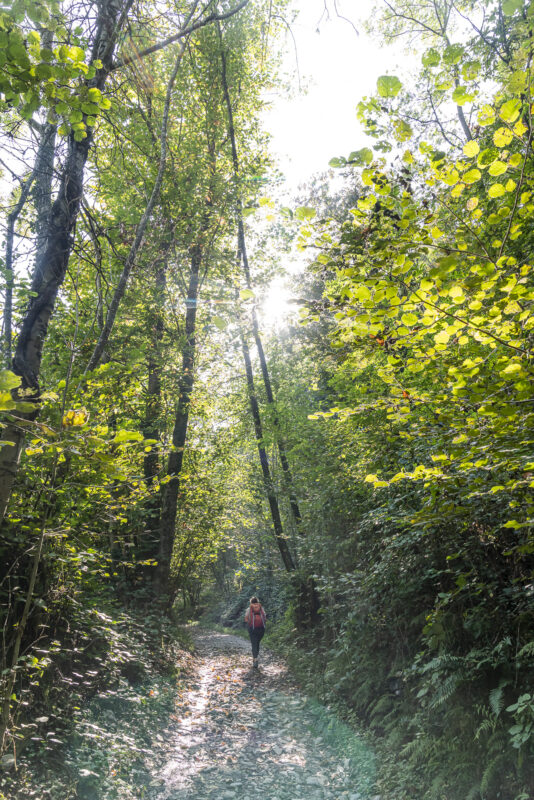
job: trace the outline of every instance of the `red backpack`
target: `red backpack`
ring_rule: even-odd
[[[257,628],[264,628],[265,624],[266,616],[261,604],[255,603],[250,606],[250,613],[248,623],[248,627],[253,630]]]

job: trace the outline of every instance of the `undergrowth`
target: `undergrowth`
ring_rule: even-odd
[[[99,649],[78,660],[79,671],[64,671],[70,691],[55,694],[52,702],[49,691],[45,693],[40,704],[23,714],[9,766],[0,778],[0,800],[95,800],[140,800],[148,795],[156,766],[152,742],[170,719],[182,676],[187,672],[192,645],[189,635],[154,610],[119,612],[112,603],[104,610],[95,611],[91,620],[93,641],[98,628]],[[53,687],[58,680],[59,659],[51,677]]]
[[[318,699],[352,727],[362,730],[375,751],[377,769],[375,791],[385,800],[531,800],[530,790],[521,786],[529,769],[528,763],[521,764],[521,752],[511,746],[509,732],[509,714],[501,719],[502,700],[493,693],[491,703],[483,701],[484,687],[478,687],[479,702],[476,697],[477,687],[463,688],[444,680],[429,704],[423,701],[426,694],[424,681],[420,675],[416,677],[393,660],[367,651],[365,645],[355,646],[340,658],[341,640],[331,641],[323,628],[303,630],[295,626],[291,607],[283,619],[268,631],[264,640],[265,644],[283,655],[304,690]],[[388,666],[387,674],[382,675],[379,664]],[[376,689],[382,683],[382,694]]]

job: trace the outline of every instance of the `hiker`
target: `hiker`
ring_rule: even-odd
[[[253,664],[253,668],[258,669],[258,661],[260,642],[265,632],[265,628],[266,614],[257,597],[255,596],[250,598],[250,604],[245,614],[245,621],[248,626],[248,629],[252,647]]]

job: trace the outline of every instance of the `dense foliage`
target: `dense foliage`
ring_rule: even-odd
[[[357,108],[369,145],[330,162],[346,179],[338,195],[317,178],[295,208],[278,207],[275,173],[259,118],[266,91],[277,81],[277,34],[288,26],[286,2],[167,2],[156,15],[152,4],[120,0],[105,4],[15,3],[0,15],[0,36],[6,45],[0,83],[5,176],[15,181],[4,198],[1,478],[0,590],[2,631],[1,726],[3,765],[9,773],[23,753],[18,793],[39,796],[29,772],[44,753],[49,777],[60,752],[65,752],[69,791],[80,796],[135,796],[131,747],[143,749],[146,726],[131,740],[118,736],[120,702],[142,703],[149,721],[168,711],[170,646],[164,611],[205,611],[211,620],[238,625],[249,593],[260,592],[275,625],[270,635],[315,692],[372,733],[380,758],[376,790],[385,798],[527,800],[534,792],[533,456],[532,437],[533,174],[531,68],[534,13],[522,0],[401,1],[380,6],[369,27],[383,40],[406,36],[419,61],[411,74],[379,76],[376,93]],[[296,241],[308,266],[294,278],[301,322],[266,336],[259,315],[261,293],[289,255]],[[66,720],[67,692],[76,689],[76,715]],[[100,742],[113,741],[107,754],[84,733],[97,727]]]
[[[362,100],[358,114],[377,144],[331,161],[333,167],[357,166],[359,198],[342,221],[320,208],[321,222],[303,231],[302,244],[316,252],[309,289],[315,293],[303,313],[308,333],[297,334],[299,369],[316,380],[317,403],[305,402],[319,430],[299,434],[295,444],[300,471],[307,476],[313,549],[307,554],[322,594],[323,626],[318,644],[325,683],[406,759],[404,770],[396,759],[384,766],[384,786],[395,786],[395,797],[530,797],[532,792],[533,545],[532,538],[532,229],[532,116],[530,74],[532,16],[522,3],[407,4],[390,4],[380,23],[385,36],[408,32],[421,45],[422,72],[403,83],[394,75],[378,78],[376,97]],[[312,470],[303,464],[322,453]],[[317,280],[325,286],[322,299],[317,298]],[[309,448],[302,460],[303,440]]]

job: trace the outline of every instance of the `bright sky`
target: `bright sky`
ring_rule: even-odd
[[[362,20],[369,17],[375,4],[372,0],[337,0],[337,10],[354,23],[360,34],[358,36],[350,23],[338,17],[334,7],[334,0],[294,0],[293,4],[300,12],[291,28],[295,37],[302,84],[309,89],[306,93],[289,98],[280,96],[274,98],[272,108],[264,117],[266,129],[273,135],[272,150],[285,174],[290,194],[313,174],[327,169],[330,157],[348,154],[367,143],[356,117],[356,104],[365,95],[375,93],[377,77],[386,73],[395,74],[397,64],[406,58],[400,48],[381,48],[379,41],[370,38],[363,29]],[[296,58],[292,38],[287,34],[285,68],[290,73],[295,71]],[[298,87],[298,80],[295,74],[290,82]],[[326,5],[329,10],[329,18],[323,13]]]
[[[291,75],[291,83],[295,89],[291,98],[281,94],[272,98],[272,107],[264,116],[265,128],[272,134],[271,149],[286,179],[286,190],[290,197],[296,195],[299,185],[307,182],[313,175],[327,170],[329,160],[335,156],[345,155],[368,144],[356,116],[356,106],[363,96],[375,93],[379,75],[399,73],[398,65],[407,62],[400,43],[396,48],[381,47],[380,42],[366,34],[362,21],[370,16],[375,4],[374,0],[337,0],[337,12],[353,22],[358,31],[359,36],[350,23],[337,16],[333,0],[294,0],[293,5],[300,12],[291,27],[295,39],[302,85],[308,90],[299,94],[295,49],[291,35],[287,34],[284,70]],[[264,326],[277,329],[285,324],[288,316],[296,312],[295,306],[288,303],[290,298],[283,276],[275,278],[268,290],[262,306]],[[298,266],[288,264],[290,272]]]

